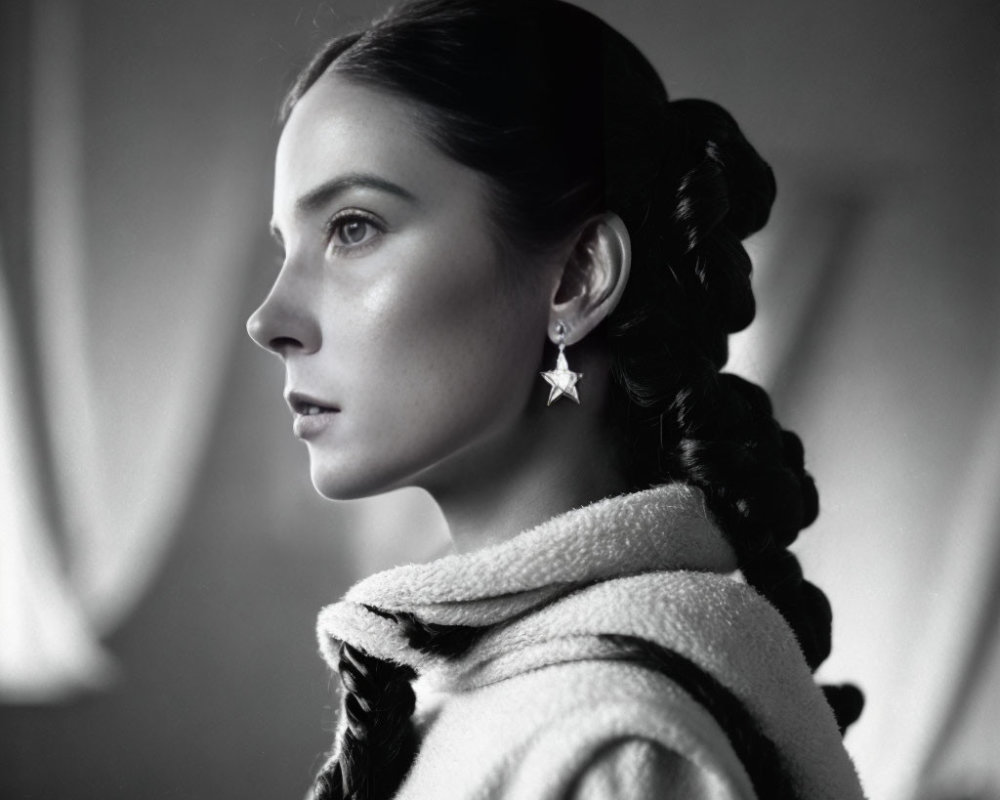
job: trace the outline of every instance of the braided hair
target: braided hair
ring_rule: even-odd
[[[416,702],[411,683],[416,673],[409,667],[378,659],[346,643],[340,645],[338,669],[343,690],[343,730],[336,749],[316,778],[306,800],[383,800],[393,796],[412,764],[416,751],[416,738],[411,718]],[[471,647],[484,631],[464,626],[447,626],[425,623],[405,612],[388,613],[369,606],[370,611],[393,620],[414,648],[426,653],[455,658]]]
[[[745,579],[777,608],[795,633],[809,666],[815,669],[830,653],[832,615],[824,593],[806,580],[789,546],[818,515],[818,495],[797,436],[778,425],[765,390],[723,369],[728,357],[728,336],[746,327],[755,315],[750,259],[741,242],[766,224],[776,191],[773,173],[725,109],[705,100],[671,100],[654,68],[630,41],[588,12],[559,0],[415,0],[397,8],[364,31],[336,38],[319,51],[288,92],[283,116],[325,72],[414,101],[424,135],[447,155],[490,178],[494,221],[500,242],[526,254],[563,241],[600,212],[614,211],[628,228],[633,254],[630,278],[618,307],[594,334],[610,352],[612,380],[608,405],[609,423],[620,431],[630,485],[637,489],[674,480],[697,486],[736,554]],[[384,663],[344,644],[340,670],[346,693],[344,738],[317,783],[316,798],[389,798],[404,775],[416,747],[408,720],[413,706],[409,668]],[[442,630],[399,618],[418,646],[457,655],[475,638],[476,632]],[[862,699],[856,687],[824,687],[842,731],[860,714]]]

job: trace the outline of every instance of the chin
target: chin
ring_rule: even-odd
[[[364,480],[362,475],[357,473],[351,474],[333,474],[325,470],[321,471],[311,470],[311,482],[317,493],[326,499],[335,501],[354,500],[370,497],[389,490],[378,487],[378,483]]]
[[[337,501],[362,499],[382,494],[410,484],[403,481],[401,476],[358,463],[350,466],[342,463],[332,465],[310,455],[310,476],[314,489],[324,498]]]

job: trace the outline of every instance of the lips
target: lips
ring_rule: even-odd
[[[329,407],[305,403],[299,403],[294,406],[295,413],[305,416],[311,416],[326,413],[331,413],[335,410]]]
[[[303,393],[297,392],[292,392],[286,395],[286,401],[293,413],[298,416],[313,416],[321,414],[335,413],[339,412],[339,408],[335,406],[327,404],[320,400]]]
[[[333,422],[340,411],[339,407],[328,404],[319,399],[300,392],[291,392],[286,394],[286,401],[294,415],[293,432],[296,437],[304,440],[308,440],[316,437],[323,433]]]

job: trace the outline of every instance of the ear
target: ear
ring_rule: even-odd
[[[606,212],[590,220],[581,230],[567,258],[550,305],[549,322],[550,337],[555,341],[557,324],[561,322],[565,331],[564,340],[567,346],[579,342],[605,319],[614,310],[624,291],[629,275],[631,260],[631,243],[626,226],[617,214]]]

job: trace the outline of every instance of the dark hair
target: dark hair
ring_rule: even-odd
[[[424,122],[424,132],[445,154],[489,177],[494,194],[494,220],[507,243],[524,251],[544,248],[565,239],[596,214],[614,211],[625,223],[632,241],[633,271],[618,307],[600,329],[612,357],[610,413],[621,431],[631,485],[637,488],[680,480],[703,490],[707,505],[737,553],[742,573],[789,621],[808,663],[814,669],[830,654],[831,609],[822,591],[803,579],[797,559],[786,548],[816,518],[819,496],[805,468],[801,441],[775,421],[766,391],[722,369],[728,358],[728,335],[749,325],[755,314],[750,258],[740,242],[766,223],[777,189],[769,167],[721,106],[702,100],[671,101],[654,68],[628,40],[588,12],[558,0],[418,0],[401,6],[363,32],[336,38],[319,52],[289,91],[283,116],[327,70],[356,82],[413,100]],[[383,681],[365,679],[367,690],[384,699],[385,715],[370,714],[366,724],[385,729],[400,722],[398,696],[386,688],[407,683],[405,671],[382,671]],[[856,689],[827,692],[842,729],[861,713]],[[327,772],[330,797],[388,796]],[[383,669],[351,648],[345,648],[345,683],[362,683],[355,673]],[[341,742],[337,763],[352,764],[370,730]],[[404,761],[412,756],[400,731],[389,748]],[[365,702],[369,712],[384,700]]]

